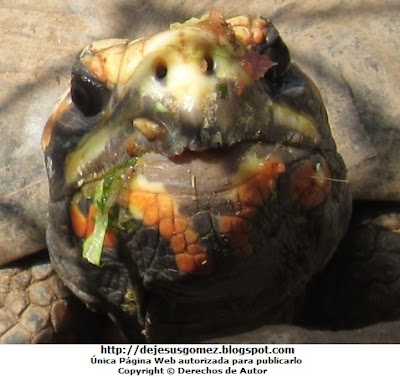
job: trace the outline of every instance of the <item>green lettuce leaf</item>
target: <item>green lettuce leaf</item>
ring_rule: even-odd
[[[91,263],[97,266],[100,266],[104,243],[104,239],[108,228],[112,208],[117,201],[120,192],[122,188],[124,174],[127,168],[133,168],[137,162],[137,158],[133,157],[126,162],[123,166],[118,168],[112,173],[105,177],[96,184],[92,201],[96,209],[96,213],[94,217],[94,231],[84,240],[82,248],[82,257],[86,259]]]

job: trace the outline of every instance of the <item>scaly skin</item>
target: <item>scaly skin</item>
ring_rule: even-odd
[[[79,55],[73,68],[71,90],[60,102],[46,125],[43,142],[50,187],[49,225],[47,239],[51,258],[60,276],[71,290],[90,306],[111,312],[132,340],[138,322],[149,341],[191,340],[213,334],[289,319],[293,316],[293,305],[312,276],[326,265],[346,229],[350,213],[350,195],[345,179],[345,169],[331,136],[323,103],[316,87],[290,60],[289,53],[272,24],[263,19],[241,17],[226,21],[215,11],[197,20],[191,20],[154,36],[136,41],[108,40],[94,43]],[[82,249],[91,249],[93,239],[103,248],[99,264],[82,257]]]
[[[0,343],[33,343],[54,341],[54,333],[63,331],[69,322],[70,310],[67,299],[71,295],[57,276],[49,261],[43,263],[43,255],[36,255],[26,259],[25,264],[11,265],[0,270]]]

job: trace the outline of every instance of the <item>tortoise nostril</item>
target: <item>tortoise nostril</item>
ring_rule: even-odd
[[[154,66],[155,73],[155,77],[159,80],[163,80],[167,75],[168,70],[165,61],[161,60],[160,60],[156,62]]]
[[[213,59],[210,55],[206,55],[204,58],[205,62],[206,62],[206,66],[205,70],[206,74],[212,75],[210,74],[214,73],[215,65],[215,63]]]

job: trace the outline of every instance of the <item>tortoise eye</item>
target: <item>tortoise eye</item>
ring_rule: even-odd
[[[105,84],[100,82],[95,79],[90,77],[87,75],[83,75],[78,72],[72,74],[71,85],[71,97],[73,102],[78,109],[80,111],[86,116],[92,116],[96,115],[102,111],[109,99],[110,93]]]
[[[268,33],[263,44],[259,46],[259,52],[264,55],[268,56],[271,60],[277,64],[267,71],[265,77],[268,81],[272,82],[276,82],[286,73],[289,68],[291,63],[291,59],[289,51],[287,47],[281,38],[277,30],[272,23],[269,22],[268,27],[269,25]]]

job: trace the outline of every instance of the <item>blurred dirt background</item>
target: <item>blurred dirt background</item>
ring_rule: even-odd
[[[213,6],[221,11],[226,18],[241,14],[259,14],[272,20],[290,49],[293,59],[315,80],[323,95],[334,134],[348,167],[350,183],[357,197],[379,199],[399,199],[400,123],[400,50],[399,45],[400,23],[400,0],[234,0],[230,1],[164,0],[96,0],[66,1],[48,0],[37,2],[26,0],[0,0],[0,251],[0,262],[45,248],[47,184],[40,144],[41,132],[57,98],[68,88],[70,68],[76,54],[86,45],[95,40],[114,37],[134,39],[167,28],[170,23],[201,15]]]

